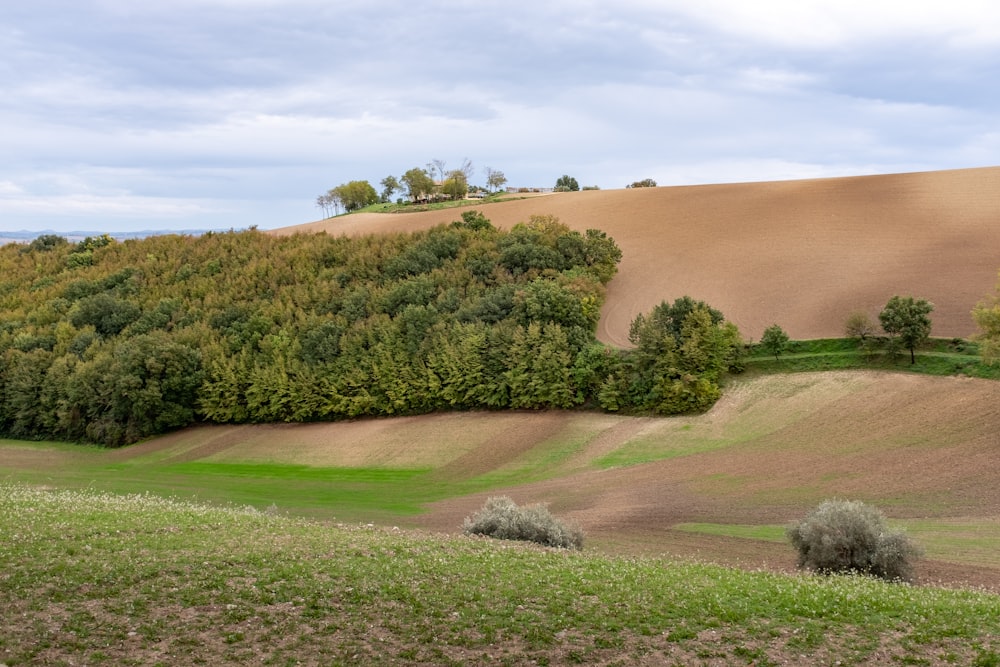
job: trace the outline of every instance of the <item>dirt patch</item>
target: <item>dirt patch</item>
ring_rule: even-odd
[[[498,227],[507,228],[536,214],[551,214],[575,229],[599,228],[615,238],[624,255],[618,276],[611,282],[597,335],[602,341],[626,347],[630,320],[661,302],[687,294],[712,304],[739,326],[744,335],[758,340],[765,327],[778,323],[795,339],[841,336],[846,317],[858,309],[874,315],[895,294],[918,296],[934,303],[934,335],[966,337],[975,331],[969,311],[994,289],[1000,264],[995,251],[1000,245],[1000,167],[906,174],[761,183],[587,191],[485,205],[481,209]],[[279,233],[324,231],[350,235],[421,229],[459,219],[460,209],[410,214],[373,214],[355,215],[275,230]]]

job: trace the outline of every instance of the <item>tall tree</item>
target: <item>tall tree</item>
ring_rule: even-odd
[[[915,363],[915,348],[926,341],[930,337],[931,327],[931,321],[929,315],[933,310],[934,306],[928,301],[911,297],[893,296],[879,314],[879,320],[884,330],[892,339],[896,339],[911,352],[911,364]]]
[[[403,189],[401,185],[394,175],[389,175],[380,182],[383,188],[381,196],[383,202],[387,203],[391,202],[392,195],[397,191],[399,191]]]
[[[339,214],[342,203],[339,192],[335,187],[326,193],[318,196],[315,204],[322,209],[325,217],[329,218]]]
[[[496,170],[490,167],[486,167],[485,170],[487,189],[491,192],[495,192],[499,190],[507,183],[507,179],[502,171]]]
[[[458,172],[462,173],[466,181],[470,181],[475,170],[472,161],[466,157],[463,161],[461,165],[457,170]]]
[[[461,199],[465,197],[468,191],[468,183],[465,174],[459,170],[454,170],[449,172],[446,179],[441,186],[441,191],[453,200]]]
[[[445,178],[445,173],[446,161],[435,157],[428,165],[428,170],[432,175],[436,173],[438,177],[437,180],[442,182]]]

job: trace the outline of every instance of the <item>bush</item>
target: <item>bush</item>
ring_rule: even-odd
[[[822,503],[802,521],[789,527],[786,534],[799,553],[798,565],[823,573],[855,572],[891,580],[910,581],[912,574],[912,560],[920,555],[920,549],[902,532],[891,532],[882,513],[877,509],[859,501],[829,500]]]
[[[565,524],[551,515],[547,508],[541,505],[519,507],[507,496],[489,498],[480,511],[464,520],[463,529],[465,534],[483,535],[499,539],[529,541],[548,546],[561,548],[582,549],[583,541],[583,532],[578,526]]]

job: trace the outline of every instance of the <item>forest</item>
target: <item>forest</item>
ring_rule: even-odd
[[[0,247],[0,434],[21,439],[52,439],[120,446],[197,422],[296,422],[424,413],[440,410],[582,408],[666,414],[707,409],[718,396],[721,374],[739,365],[739,332],[716,311],[686,297],[635,320],[632,333],[633,350],[608,349],[594,338],[606,283],[615,275],[622,251],[601,230],[573,231],[552,216],[534,216],[509,231],[498,230],[479,211],[467,211],[454,223],[419,232],[351,238],[323,233],[276,236],[253,230],[192,236],[168,235],[118,242],[104,235],[73,243],[55,235]]]

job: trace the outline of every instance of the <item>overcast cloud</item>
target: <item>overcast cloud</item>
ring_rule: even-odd
[[[378,189],[380,179],[441,158],[455,168],[467,157],[478,168],[472,182],[484,183],[483,167],[501,169],[512,186],[550,186],[564,173],[607,190],[649,177],[663,185],[801,178],[986,166],[1000,163],[1000,4],[984,1],[664,0],[403,3],[374,0],[174,0],[154,4],[128,0],[37,0],[0,4],[0,231],[35,229],[106,231],[280,227],[319,218],[315,196],[348,180],[367,179]]]

